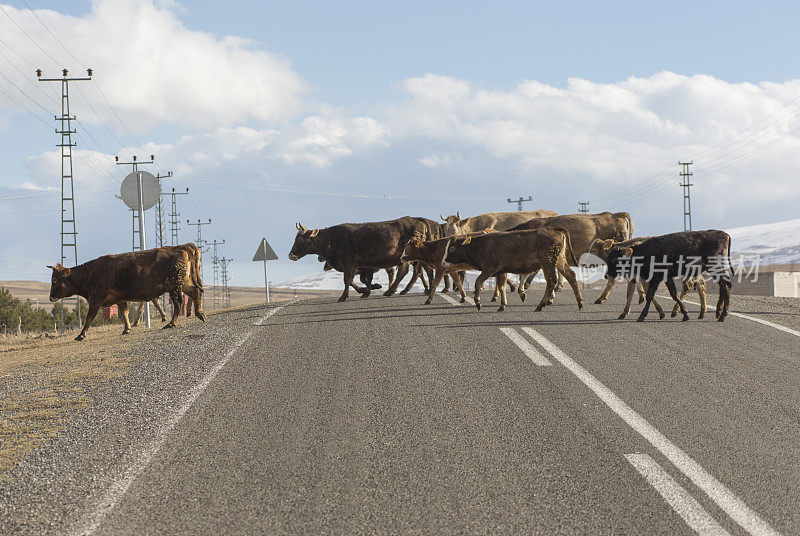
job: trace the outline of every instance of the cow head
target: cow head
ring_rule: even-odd
[[[55,302],[61,299],[69,297],[76,293],[73,283],[70,278],[71,271],[70,268],[64,267],[60,263],[54,266],[46,266],[52,269],[51,289],[49,298],[51,302]]]
[[[455,264],[468,263],[467,248],[472,240],[471,236],[464,238],[453,238],[448,241],[442,264],[445,266]]]
[[[613,245],[614,241],[610,239],[606,240],[599,239],[595,239],[591,244],[588,253],[605,261],[608,256],[608,252]]]
[[[633,255],[633,250],[629,247],[624,247],[617,245],[612,245],[607,248],[605,260],[607,267],[607,271],[605,277],[607,279],[615,279],[621,275],[622,271],[620,268],[620,260],[625,257],[629,257]]]
[[[455,215],[451,215],[446,218],[440,215],[444,222],[444,227],[443,231],[445,236],[451,236],[460,234],[464,234],[464,227],[471,218],[461,219],[459,211]]]
[[[308,254],[317,253],[321,253],[317,244],[314,243],[314,238],[319,234],[319,229],[309,230],[297,222],[296,227],[298,231],[292,248],[288,256],[291,261],[296,261]]]
[[[424,260],[422,258],[423,242],[415,238],[408,241],[405,246],[402,254],[400,260],[403,262],[411,262],[420,260]]]

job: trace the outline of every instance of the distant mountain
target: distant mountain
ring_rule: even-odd
[[[774,223],[733,228],[726,230],[732,236],[732,257],[736,266],[738,257],[743,256],[748,264],[759,256],[762,264],[784,264],[800,262],[800,218]],[[320,263],[320,271],[302,276],[275,286],[279,288],[329,290],[341,290],[343,286],[342,273],[334,271],[322,272]],[[578,273],[578,277],[591,282],[602,278],[602,271],[592,270],[583,270],[583,274]],[[381,292],[386,289],[388,280],[385,271],[380,271],[373,280],[383,285]],[[478,273],[467,273],[467,288],[472,288]],[[418,281],[412,290],[420,292],[424,289]],[[536,282],[543,282],[541,271],[536,278]],[[356,276],[356,284],[361,284]],[[410,280],[407,275],[404,282]],[[400,291],[405,286],[401,284]]]

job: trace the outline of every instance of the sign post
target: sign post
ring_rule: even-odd
[[[263,237],[253,258],[253,261],[263,261],[265,278],[266,299],[266,303],[270,304],[269,287],[267,261],[270,260],[276,260],[279,258],[268,243],[265,237]]]

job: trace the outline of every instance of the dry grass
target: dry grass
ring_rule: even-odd
[[[156,330],[136,329],[129,335],[121,336],[121,325],[94,327],[89,332],[87,340],[80,342],[73,341],[76,332],[56,337],[0,337],[0,388],[3,394],[0,403],[0,474],[10,468],[42,442],[56,435],[63,426],[70,412],[84,408],[92,402],[88,392],[91,387],[121,376],[134,361],[130,356],[133,347],[154,334]],[[182,322],[195,322],[198,320],[183,318]]]

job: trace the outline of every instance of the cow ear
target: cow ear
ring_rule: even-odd
[[[55,266],[49,265],[48,265],[45,267],[55,270]]]
[[[315,237],[319,233],[319,229],[318,228],[311,231],[310,237]]]
[[[466,218],[464,221],[463,219],[463,223],[466,223],[471,220],[471,217]]]
[[[622,250],[622,254],[629,257],[633,255],[633,251],[632,248],[626,248]]]
[[[462,243],[462,245],[466,245],[470,243],[472,239],[472,236],[468,236]]]
[[[611,248],[613,244],[613,240],[609,239],[602,241],[602,248],[603,250],[607,250]]]
[[[65,276],[69,276],[71,272],[71,269],[67,267],[61,267],[63,268],[59,271],[61,275]]]

